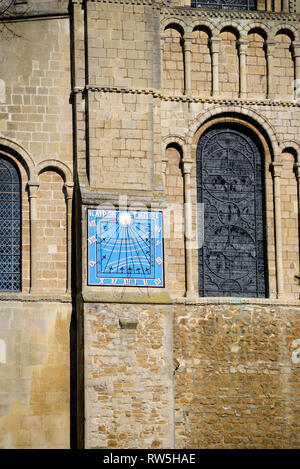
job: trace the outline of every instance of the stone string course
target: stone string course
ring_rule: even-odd
[[[116,87],[103,87],[95,85],[89,85],[85,88],[75,87],[72,92],[76,94],[79,93],[93,92],[116,93],[123,93],[151,95],[164,101],[168,101],[198,103],[226,105],[234,104],[241,105],[255,105],[270,106],[293,107],[299,107],[300,103],[295,100],[287,101],[275,99],[274,100],[264,99],[261,100],[257,99],[228,99],[204,97],[199,97],[183,95],[173,96],[160,93],[159,90],[151,89],[140,89]]]

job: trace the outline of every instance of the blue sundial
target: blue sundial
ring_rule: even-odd
[[[88,285],[115,286],[164,287],[163,258],[162,213],[152,211],[128,211],[106,210],[96,210],[88,209]]]

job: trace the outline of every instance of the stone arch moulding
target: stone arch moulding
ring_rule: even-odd
[[[188,33],[192,33],[195,29],[200,28],[202,28],[208,30],[210,34],[210,37],[217,37],[218,32],[214,24],[207,20],[203,20],[199,18],[188,25]]]
[[[297,30],[293,25],[287,24],[281,24],[279,25],[275,25],[277,26],[272,29],[272,35],[275,39],[275,37],[278,33],[282,32],[282,34],[286,34],[290,37],[292,41],[299,41],[299,34]],[[288,34],[286,33],[290,33],[290,35]]]
[[[50,160],[45,160],[38,163],[37,168],[37,172],[38,176],[44,171],[48,169],[52,169],[56,171],[62,176],[65,183],[69,185],[73,185],[73,180],[72,173],[71,169],[64,163],[54,159],[48,159]]]
[[[176,144],[181,148],[182,154],[182,156],[183,158],[186,152],[185,149],[186,143],[183,137],[175,135],[168,135],[162,139],[163,145],[163,154],[164,154],[168,145],[172,144]]]
[[[187,31],[187,26],[185,22],[175,17],[168,17],[161,22],[161,34],[162,32],[163,34],[167,27],[177,26],[179,29],[182,35],[184,35]]]
[[[271,39],[271,35],[270,28],[265,24],[258,22],[256,23],[250,23],[246,25],[243,32],[245,36],[248,36],[250,32],[254,30],[257,31],[261,32],[262,37],[266,40]]]
[[[237,22],[229,20],[227,20],[219,23],[216,27],[217,36],[218,35],[222,33],[224,29],[231,29],[237,35],[237,39],[239,39],[242,35],[243,30],[242,26],[237,23]]]
[[[24,168],[27,174],[28,182],[32,182],[37,180],[36,168],[33,160],[27,151],[20,145],[14,141],[5,137],[0,137],[0,149],[2,149],[8,153],[8,155],[11,151],[16,158]]]
[[[268,121],[254,110],[242,107],[243,106],[216,106],[203,114],[199,114],[192,123],[185,139],[188,145],[191,146],[194,142],[194,137],[197,131],[207,122],[215,118],[227,118],[230,122],[230,117],[234,117],[240,120],[240,123],[250,121],[259,132],[259,126],[264,131],[270,142],[270,151],[274,161],[280,160],[279,142],[274,129]]]
[[[297,163],[300,162],[299,160],[300,150],[300,142],[299,142],[296,140],[285,140],[279,145],[279,149],[280,153],[282,153],[287,150],[291,149],[295,151]]]

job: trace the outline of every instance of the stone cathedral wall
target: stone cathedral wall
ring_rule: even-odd
[[[170,1],[168,5],[159,1],[75,0],[38,0],[18,3],[1,34],[0,53],[0,153],[18,166],[21,183],[22,233],[22,291],[0,293],[0,448],[69,448],[71,424],[78,435],[78,447],[91,448],[299,448],[299,397],[300,291],[294,275],[299,274],[299,206],[300,169],[299,108],[300,56],[299,1],[258,1],[258,13],[190,8],[185,0]],[[255,136],[264,156],[264,171],[268,298],[198,298],[198,247],[196,199],[196,147],[203,132],[211,127],[234,122]],[[164,211],[164,236],[165,288],[117,288],[88,286],[87,276],[87,208],[124,205]],[[186,220],[190,220],[188,236],[189,248],[184,233]],[[72,210],[72,195],[75,182],[75,206]],[[77,341],[72,325],[77,320]]]
[[[84,83],[81,76],[84,54],[84,33],[78,36],[77,64],[78,76],[77,96],[79,129],[86,128],[89,136],[89,162],[85,161],[84,149],[78,148],[79,171],[90,171],[90,185],[82,175],[83,227],[86,226],[86,206],[98,207],[110,200],[117,208],[119,191],[128,197],[128,203],[148,203],[147,207],[165,197],[165,256],[166,294],[163,300],[153,291],[88,287],[85,269],[82,280],[83,289],[85,397],[85,446],[91,448],[121,447],[158,448],[298,448],[299,376],[299,288],[294,277],[299,271],[299,244],[298,227],[299,199],[297,169],[299,150],[299,105],[294,92],[294,80],[298,78],[299,17],[282,13],[278,2],[273,13],[209,12],[184,7],[185,3],[172,2],[167,6],[88,2],[86,9],[88,81]],[[203,130],[219,123],[235,122],[254,132],[264,147],[265,212],[267,224],[268,298],[255,300],[236,298],[197,298],[198,280],[197,248],[193,247],[191,264],[188,269],[183,230],[186,193],[185,174],[190,173],[189,192],[192,204],[192,232],[197,242],[196,183],[196,147]],[[279,226],[281,230],[282,270],[278,273],[278,244]],[[274,186],[274,171],[280,169],[280,200],[278,204],[278,185]],[[193,297],[187,297],[187,274],[192,278]],[[88,108],[81,103],[81,93],[85,86]],[[82,21],[77,8],[78,25]],[[277,210],[274,218],[275,197]]]
[[[73,183],[72,174],[73,163],[72,142],[72,110],[69,103],[70,91],[70,25],[67,10],[68,2],[29,2],[20,2],[11,10],[9,19],[0,29],[1,96],[0,101],[0,155],[12,161],[18,167],[21,181],[22,267],[21,292],[0,292],[0,447],[16,449],[23,448],[68,448],[70,444],[70,328],[72,308],[67,264],[70,260],[68,230],[70,222],[70,200]]]

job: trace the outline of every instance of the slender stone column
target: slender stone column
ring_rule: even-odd
[[[219,38],[212,38],[209,42],[210,46],[212,61],[212,96],[216,97],[219,93],[219,56],[221,39]]]
[[[289,0],[283,0],[282,3],[282,12],[287,12],[285,13],[289,12]]]
[[[247,96],[247,77],[246,60],[246,56],[248,44],[248,40],[246,39],[240,39],[237,44],[238,45],[239,59],[239,97],[244,100]]]
[[[272,11],[272,0],[266,0],[266,11]]]
[[[298,188],[300,185],[300,162],[296,162],[294,165],[294,169],[298,184]],[[298,196],[299,202],[299,208],[300,206],[300,192],[299,194],[299,198]]]
[[[67,247],[67,270],[66,287],[66,291],[68,294],[71,293],[71,264],[72,248],[71,237],[72,215],[72,205],[73,191],[74,183],[65,183],[64,186],[66,201],[66,215],[67,225],[66,229],[67,233],[66,235]]]
[[[296,162],[294,165],[294,169],[297,181],[298,191],[298,220],[300,216],[300,162]],[[299,253],[300,251],[300,240],[299,242]],[[300,228],[299,226],[298,230]]]
[[[191,94],[191,54],[192,38],[192,34],[187,34],[187,32],[184,36],[184,65],[185,71],[184,69],[185,85],[185,95],[187,95]]]
[[[166,190],[166,176],[167,164],[168,160],[166,156],[163,156],[162,161],[162,182],[165,192]],[[166,150],[165,151],[166,153]]]
[[[271,40],[267,40],[266,42],[266,46],[267,68],[267,99],[273,99],[274,97],[274,89],[273,85],[274,79],[274,64],[273,66],[274,58],[274,54],[276,43],[276,41]]]
[[[164,81],[163,77],[164,73],[163,74],[164,68],[163,64],[164,54],[164,45],[166,37],[166,34],[164,33],[163,32],[160,36],[160,87],[163,88],[164,86]]]
[[[37,209],[37,198],[39,186],[39,182],[29,181],[28,184],[29,201],[30,209],[30,292],[34,292],[37,291],[37,254],[36,249],[38,244],[37,229],[38,218]]]
[[[294,97],[292,97],[296,100],[300,99],[300,42],[293,42],[292,47],[292,52],[295,64],[294,86]]]
[[[191,297],[195,296],[193,281],[193,264],[192,235],[192,213],[191,190],[191,168],[193,161],[188,159],[182,159],[182,169],[184,181],[184,211],[185,233],[185,244],[186,266],[186,297]]]
[[[280,180],[281,170],[283,165],[279,162],[273,162],[271,166],[272,173],[273,177],[274,197],[274,205],[275,237],[276,263],[277,292],[277,297],[280,298],[283,296],[284,292],[283,271],[282,252],[282,241],[281,218],[281,207],[280,184]]]

